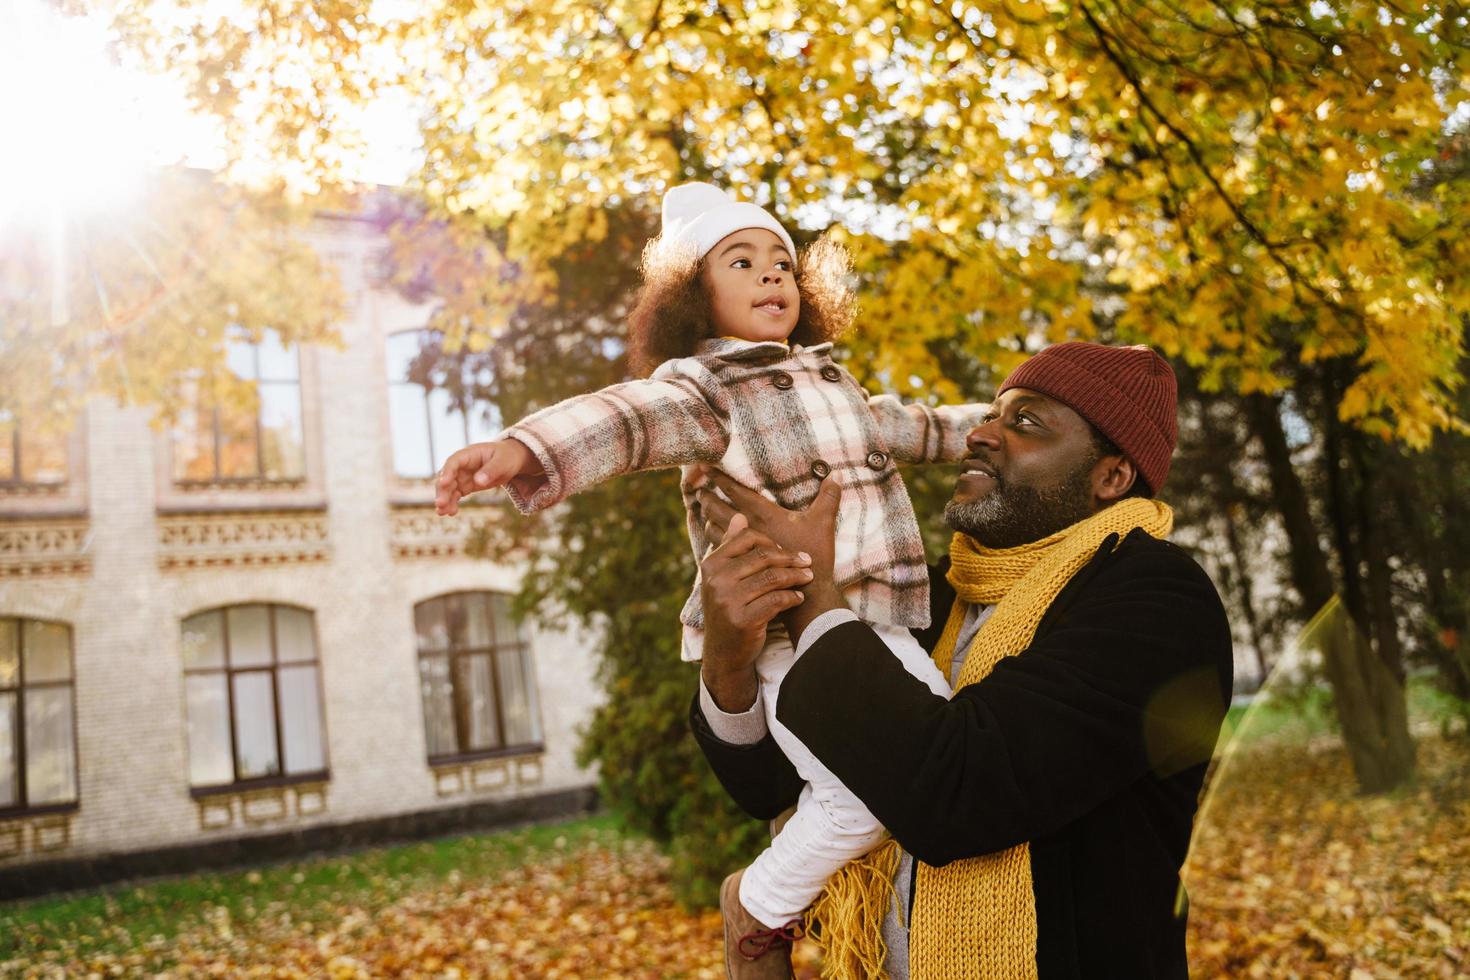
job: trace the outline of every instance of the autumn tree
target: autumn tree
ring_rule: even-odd
[[[224,361],[227,344],[273,330],[284,344],[334,341],[333,323],[341,314],[344,300],[335,277],[300,233],[304,213],[275,195],[251,193],[219,183],[200,171],[168,170],[153,174],[140,194],[120,212],[62,213],[42,223],[16,223],[0,231],[0,426],[12,418],[50,431],[70,427],[89,397],[100,396],[153,409],[159,423],[201,402],[247,404],[257,397],[252,386],[231,374]]]
[[[530,353],[510,326],[524,309],[551,308],[580,274],[577,257],[606,252],[631,269],[639,236],[618,236],[613,215],[649,214],[670,182],[705,177],[729,185],[808,232],[831,226],[857,255],[866,299],[850,363],[877,386],[928,399],[977,396],[1037,345],[1071,336],[1151,342],[1210,394],[1237,399],[1251,450],[1266,467],[1272,516],[1284,533],[1299,618],[1340,593],[1363,642],[1337,653],[1342,671],[1404,673],[1392,552],[1373,516],[1390,492],[1385,466],[1465,428],[1459,406],[1470,261],[1470,183],[1444,159],[1466,115],[1467,20],[1460,4],[1282,0],[1002,0],[993,3],[747,2],[434,2],[415,9],[415,20],[373,21],[359,4],[258,0],[225,11],[215,4],[132,0],[119,19],[133,51],[185,79],[199,105],[226,120],[236,165],[271,163],[270,174],[289,193],[336,185],[362,140],[344,110],[397,87],[423,106],[424,165],[412,188],[430,214],[473,247],[482,276],[448,284],[437,319],[450,349]],[[1375,682],[1381,695],[1342,719],[1365,788],[1387,788],[1412,774],[1401,690]],[[570,509],[551,536],[561,550],[588,529]],[[578,329],[560,320],[534,350],[558,351]],[[610,294],[589,335],[605,338],[621,297]],[[1283,442],[1294,424],[1305,425],[1311,450]],[[631,705],[643,694],[612,685],[615,703]],[[1212,475],[1228,498],[1231,470]],[[583,345],[592,365],[616,363]]]

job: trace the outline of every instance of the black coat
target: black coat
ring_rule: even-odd
[[[1038,923],[1038,966],[1041,977],[1186,977],[1184,906],[1179,878],[1206,769],[1233,686],[1231,639],[1220,596],[1202,568],[1180,548],[1135,530],[1114,550],[1112,537],[1057,596],[1024,654],[1002,660],[989,676],[944,700],[908,674],[868,626],[853,622],[833,628],[810,648],[785,677],[777,707],[779,719],[858,796],[909,853],[932,866],[1029,842]],[[747,813],[766,820],[794,802],[802,783],[769,736],[752,746],[734,746],[714,738],[695,698],[692,717],[695,735],[723,785]],[[932,651],[955,597],[941,566],[930,571],[934,625],[918,637]]]

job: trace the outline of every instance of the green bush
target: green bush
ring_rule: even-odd
[[[623,813],[630,828],[659,842],[674,860],[674,887],[679,900],[689,906],[715,905],[722,877],[748,863],[768,842],[766,826],[740,812],[720,787],[688,729],[688,709],[697,686],[698,666],[680,661],[680,611],[694,580],[696,568],[686,533],[676,471],[626,476],[573,498],[551,510],[542,522],[503,521],[503,536],[490,542],[492,549],[530,548],[532,572],[525,581],[519,607],[553,623],[568,617],[595,629],[599,648],[599,684],[606,697],[583,734],[578,761],[599,766],[601,792],[607,805]]]

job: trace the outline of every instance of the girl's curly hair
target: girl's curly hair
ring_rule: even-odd
[[[693,354],[699,341],[712,335],[712,316],[707,289],[703,281],[704,261],[693,257],[690,251],[654,238],[645,248],[642,261],[643,282],[629,317],[629,360],[636,377],[647,377],[664,361]],[[851,261],[847,249],[823,235],[800,254],[796,279],[800,305],[797,322],[789,338],[792,343],[808,346],[836,339],[850,327],[856,309],[851,283]]]

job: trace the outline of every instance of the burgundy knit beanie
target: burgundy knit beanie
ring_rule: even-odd
[[[1012,371],[997,391],[997,396],[1014,387],[1039,391],[1069,406],[1119,447],[1133,462],[1152,495],[1157,493],[1168,473],[1177,436],[1177,385],[1171,366],[1148,346],[1115,347],[1083,342],[1065,342],[1045,348]]]

